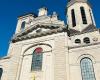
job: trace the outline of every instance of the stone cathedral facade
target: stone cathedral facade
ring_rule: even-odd
[[[16,31],[10,43],[8,54],[6,57],[0,59],[0,80],[100,80],[100,34],[99,29],[96,28],[95,20],[94,19],[92,9],[88,1],[86,0],[69,0],[66,9],[67,26],[63,21],[59,20],[57,13],[55,12],[50,16],[47,15],[48,10],[44,7],[39,9],[39,11],[38,15],[32,14],[28,14],[18,17],[18,23],[16,29]]]

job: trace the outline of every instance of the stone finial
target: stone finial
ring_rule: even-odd
[[[41,8],[39,10],[38,16],[48,15],[47,14],[47,8],[45,7]]]
[[[53,11],[52,18],[57,20],[58,19],[58,15],[55,11],[54,13]]]
[[[53,12],[53,16],[58,16],[56,12]]]

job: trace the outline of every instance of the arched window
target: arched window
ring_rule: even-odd
[[[81,13],[83,24],[87,24],[87,21],[85,12],[84,7],[80,7]]]
[[[25,22],[26,21],[22,22],[21,26],[21,30],[24,30],[25,26]]]
[[[81,40],[80,39],[76,39],[75,42],[76,43],[81,43]]]
[[[0,67],[0,80],[1,80],[2,75],[3,71],[2,67],[1,69]]]
[[[39,47],[35,49],[33,53],[32,62],[31,70],[34,71],[41,70],[42,68],[42,64],[43,52],[42,54],[43,49],[40,47]]]
[[[84,38],[84,43],[88,44],[89,42],[90,44],[90,39],[87,37]]]
[[[92,60],[86,57],[87,58],[83,58],[80,63],[81,71],[82,76],[82,80],[96,80],[95,77],[95,75],[93,65]]]
[[[72,22],[72,26],[75,27],[76,26],[76,22],[74,9],[71,10]]]

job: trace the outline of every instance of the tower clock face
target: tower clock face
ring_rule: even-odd
[[[38,54],[42,53],[43,51],[44,50],[40,47],[39,47],[35,49],[35,53]]]

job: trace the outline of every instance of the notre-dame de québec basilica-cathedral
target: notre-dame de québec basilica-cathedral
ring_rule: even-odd
[[[46,7],[43,7],[39,9],[38,15],[32,14],[31,13],[18,17],[18,20],[16,30],[14,35],[9,45],[9,48],[7,56],[0,58],[0,80],[100,80],[100,30],[96,28],[95,20],[93,14],[91,6],[88,0],[69,0],[66,7],[66,12],[67,24],[63,23],[65,22],[60,20],[59,19],[56,12],[53,12],[51,16],[47,16],[48,11]]]

